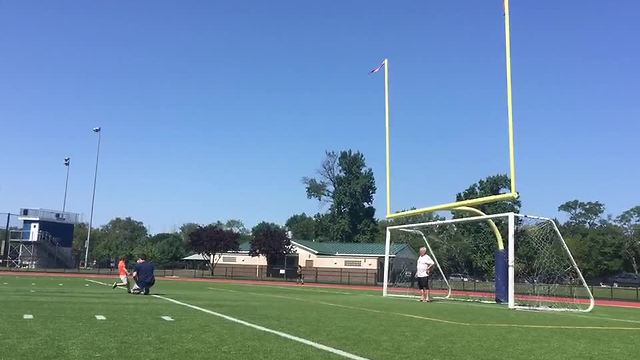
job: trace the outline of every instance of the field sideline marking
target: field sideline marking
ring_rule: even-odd
[[[168,321],[174,321],[174,319],[172,317],[168,316],[161,316],[162,319]]]
[[[96,320],[106,320],[106,317],[102,315],[95,315]]]
[[[213,315],[235,323],[243,325],[265,332],[269,333],[294,341],[322,350],[353,360],[369,360],[369,359],[318,343],[302,338],[282,332],[251,323],[226,315],[193,305],[160,295],[150,295],[153,297],[164,300],[169,302]],[[109,284],[89,279],[84,279],[87,281],[102,285],[109,286]]]
[[[34,317],[33,315],[29,314],[24,314],[23,317],[23,319],[33,319]]]
[[[220,288],[208,287],[211,290],[219,290],[231,292],[240,293],[286,299],[319,304],[336,307],[375,313],[396,315],[416,319],[462,326],[497,327],[527,328],[542,329],[560,329],[583,330],[613,330],[640,331],[640,327],[616,327],[594,326],[581,326],[559,325],[545,325],[523,324],[510,324],[488,323],[472,323],[453,321],[403,313],[389,312],[361,307],[355,307],[346,305],[330,303],[321,301],[316,301],[292,297],[269,294],[249,292]]]

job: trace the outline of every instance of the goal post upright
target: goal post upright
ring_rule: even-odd
[[[515,216],[513,212],[508,215],[508,258],[508,289],[507,287],[508,295],[508,309],[515,309]]]
[[[383,62],[384,72],[384,86],[385,108],[385,135],[386,151],[385,149],[386,157],[386,212],[388,217],[391,212],[391,193],[390,189],[391,185],[390,154],[390,120],[389,97],[389,64],[388,59],[385,58]]]
[[[386,228],[386,232],[385,249],[383,277],[383,296],[387,296],[388,292],[389,272],[390,245],[391,235],[390,229]]]
[[[508,122],[509,144],[509,162],[511,182],[511,192],[517,194],[516,187],[515,155],[513,111],[512,90],[512,79],[511,56],[510,20],[509,0],[504,0],[504,16],[505,38],[505,59],[507,95],[507,108]]]

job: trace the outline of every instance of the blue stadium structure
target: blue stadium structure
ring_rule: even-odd
[[[79,214],[51,210],[22,208],[17,218],[22,222],[21,226],[13,226],[8,232],[8,249],[5,263],[7,267],[34,268],[67,268],[74,267],[75,263],[72,254],[72,248],[74,227],[80,220]]]

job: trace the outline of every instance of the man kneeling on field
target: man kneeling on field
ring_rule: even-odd
[[[148,295],[151,287],[155,284],[154,267],[152,263],[147,261],[147,258],[145,254],[141,254],[134,268],[133,277],[136,283],[133,289],[132,288],[132,293],[137,294],[143,293],[144,295]]]

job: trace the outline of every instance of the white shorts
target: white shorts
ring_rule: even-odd
[[[125,275],[120,275],[121,282],[125,284],[129,283],[128,282],[128,277]]]

